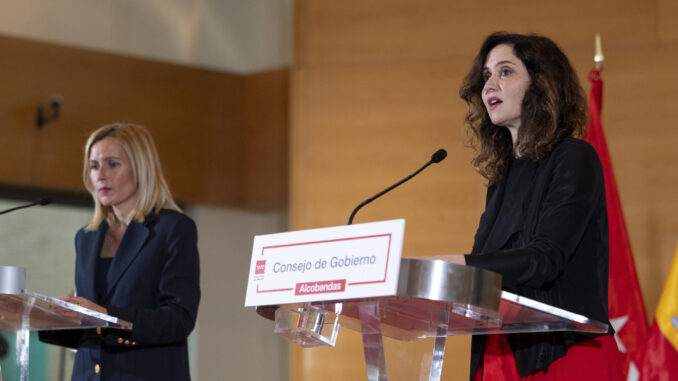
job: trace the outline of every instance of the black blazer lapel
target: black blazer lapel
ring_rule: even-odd
[[[109,299],[116,285],[124,273],[130,266],[134,260],[139,254],[150,234],[149,228],[142,223],[132,220],[128,226],[117,250],[108,273],[107,284],[107,292],[104,301]]]
[[[82,279],[84,283],[79,289],[79,296],[96,302],[96,284],[97,264],[101,251],[104,239],[108,226],[104,221],[96,231],[88,232],[81,231],[84,235],[80,252],[84,254],[80,257],[82,262],[80,267],[82,272]]]

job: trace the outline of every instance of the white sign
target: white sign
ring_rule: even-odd
[[[395,295],[397,287],[405,223],[404,219],[255,236],[254,241],[245,306],[253,306],[369,297]]]

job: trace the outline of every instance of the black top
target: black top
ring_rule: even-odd
[[[498,272],[502,275],[502,289],[609,324],[607,304],[608,264],[608,233],[604,181],[602,167],[595,151],[591,145],[579,139],[567,138],[557,146],[549,156],[539,161],[517,160],[509,167],[501,180],[488,188],[486,206],[476,234],[472,253],[466,256],[466,264]],[[561,332],[534,334],[507,334],[506,338],[513,352],[520,375],[524,377],[538,369],[545,369],[554,361],[565,355],[570,345],[600,335]],[[472,341],[471,378],[483,357],[484,337],[475,335]]]
[[[533,162],[527,159],[516,159],[509,166],[505,177],[506,189],[503,193],[499,211],[496,221],[504,221],[518,218],[522,220],[524,212],[523,208],[516,210],[515,206],[524,206],[525,200],[529,192],[531,183],[533,182],[537,165]],[[513,249],[519,247],[515,239],[517,235],[512,235],[508,240],[500,249]],[[499,235],[502,227],[502,223],[494,223],[491,234],[495,233],[495,227]]]
[[[95,291],[96,293],[96,299],[94,302],[98,304],[102,303],[107,291],[107,276],[113,260],[113,257],[105,258],[100,256],[97,262]]]

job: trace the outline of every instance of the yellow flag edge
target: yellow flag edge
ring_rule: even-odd
[[[678,246],[673,259],[670,271],[659,301],[655,315],[658,326],[664,336],[671,344],[678,353]]]

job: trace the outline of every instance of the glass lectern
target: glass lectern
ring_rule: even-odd
[[[25,290],[26,272],[24,268],[9,266],[0,266],[0,329],[8,331],[17,332],[17,359],[20,370],[20,377],[22,381],[28,380],[29,336],[30,331],[70,329],[107,328],[114,328],[128,330],[132,329],[132,324],[114,317],[54,298]]]
[[[384,353],[383,336],[404,341],[409,341],[430,337],[435,338],[431,359],[422,379],[440,380],[447,336],[456,335],[569,331],[603,333],[608,331],[608,325],[583,316],[501,290],[501,276],[491,271],[434,260],[403,258],[401,262],[396,295],[372,298],[314,302],[257,307],[257,314],[276,321],[274,332],[303,347],[334,346],[341,325],[361,333],[368,381],[383,381],[388,380]]]

